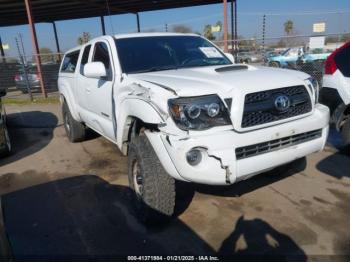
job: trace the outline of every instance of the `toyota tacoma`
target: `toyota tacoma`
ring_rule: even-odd
[[[318,103],[318,83],[307,74],[291,70],[235,64],[231,55],[223,53],[218,47],[203,37],[193,34],[157,33],[139,33],[111,36],[103,36],[92,40],[82,46],[71,49],[65,54],[60,70],[58,82],[60,91],[64,124],[69,141],[76,142],[84,140],[87,128],[91,128],[118,146],[122,153],[128,156],[128,173],[130,186],[135,193],[136,210],[140,218],[147,222],[154,222],[173,215],[175,203],[175,180],[212,185],[229,185],[302,158],[323,149],[328,135],[329,109]]]

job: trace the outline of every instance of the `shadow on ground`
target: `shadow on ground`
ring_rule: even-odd
[[[289,237],[275,230],[271,225],[260,219],[246,220],[242,217],[235,222],[236,218],[232,218],[232,224],[236,224],[230,236],[223,240],[222,246],[218,252],[211,247],[206,242],[179,219],[175,219],[167,225],[147,228],[136,219],[131,203],[134,196],[128,187],[112,185],[97,176],[83,175],[38,185],[4,195],[2,199],[6,228],[15,261],[38,260],[42,261],[65,260],[69,261],[74,254],[74,261],[80,260],[115,260],[117,255],[154,255],[158,254],[187,255],[260,255],[258,260],[271,261],[287,261],[282,255],[288,255],[288,261],[293,261],[294,255],[300,261],[305,261],[305,255],[301,248]],[[243,237],[246,245],[242,249],[238,247],[238,240]]]
[[[57,127],[58,123],[58,118],[52,113],[48,112],[34,111],[28,112],[23,112],[8,114],[7,117],[7,123],[9,131],[10,138],[12,146],[12,152],[10,156],[2,159],[0,159],[0,166],[13,162],[17,161],[29,155],[36,153],[49,144],[53,137],[53,130]]]
[[[338,152],[336,153],[331,155],[320,161],[316,166],[317,169],[322,172],[335,178],[340,179],[344,177],[350,177],[350,154],[348,155],[342,152]]]
[[[194,190],[201,193],[207,194],[224,196],[228,197],[239,196],[252,192],[256,190],[272,184],[276,182],[284,179],[290,176],[292,176],[305,170],[307,162],[305,157],[294,162],[280,167],[262,174],[260,174],[251,179],[245,180],[237,183],[230,186],[219,187],[204,185],[196,185]]]
[[[328,139],[328,143],[335,148],[333,154],[320,161],[316,166],[317,169],[322,172],[335,178],[340,179],[344,177],[350,177],[350,147],[344,147],[342,139],[340,133],[331,127]]]

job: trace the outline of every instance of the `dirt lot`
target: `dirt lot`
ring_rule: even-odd
[[[306,170],[298,173],[280,175],[264,174],[229,187],[212,187],[178,183],[177,218],[167,226],[147,228],[136,220],[130,202],[132,194],[127,186],[127,160],[112,144],[92,133],[86,142],[75,144],[68,143],[63,127],[58,105],[8,106],[8,122],[15,152],[11,157],[0,160],[0,191],[5,224],[13,255],[17,261],[26,260],[26,255],[71,255],[112,256],[118,254],[136,255],[141,254],[239,254],[281,254],[294,255],[287,261],[321,261],[330,260],[349,261],[350,249],[350,157],[329,145],[324,152],[308,156]],[[338,136],[331,135],[332,144],[339,143]],[[349,255],[347,256],[320,256],[320,255]]]

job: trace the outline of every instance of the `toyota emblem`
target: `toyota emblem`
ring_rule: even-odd
[[[283,112],[289,109],[290,105],[290,100],[288,96],[284,95],[280,95],[276,97],[274,104],[277,111],[282,112]]]

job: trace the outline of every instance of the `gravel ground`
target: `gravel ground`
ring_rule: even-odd
[[[148,228],[138,222],[134,215],[130,200],[132,196],[127,183],[127,160],[115,146],[92,132],[84,143],[70,144],[66,137],[60,114],[59,105],[37,105],[33,106],[7,106],[8,122],[14,147],[13,155],[0,161],[0,193],[6,230],[15,261],[25,261],[30,256],[57,256],[66,257],[71,255],[84,256],[101,256],[155,254],[192,255],[219,254],[254,255],[258,254],[281,255],[290,255],[287,261],[350,261],[350,155],[335,149],[339,142],[339,137],[332,133],[329,144],[323,152],[314,154],[307,158],[307,165],[305,171],[279,175],[267,173],[229,187],[216,187],[179,183],[177,190],[176,218],[168,225]]]

